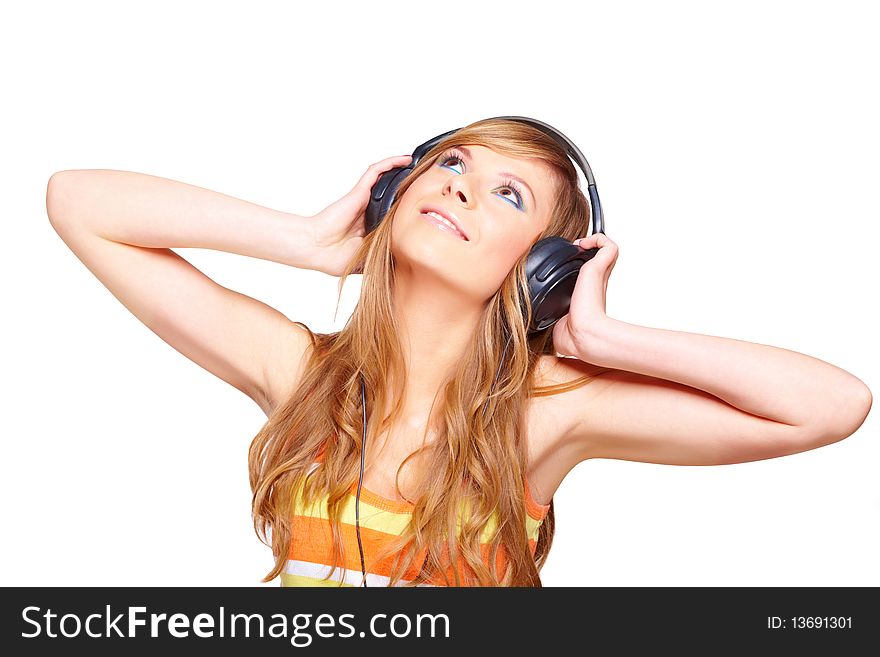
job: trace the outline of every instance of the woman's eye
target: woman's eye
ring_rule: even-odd
[[[456,156],[446,156],[441,162],[441,166],[448,168],[453,168],[448,165],[448,162],[453,161],[461,163],[461,159]]]
[[[499,193],[506,192],[507,194],[506,196],[502,195],[502,197],[509,201],[518,208],[521,208],[522,204],[517,192],[510,187],[502,187]]]
[[[499,195],[505,200],[511,203],[515,207],[520,210],[524,210],[522,195],[512,182],[506,184],[499,189]],[[439,162],[439,166],[455,171],[454,166],[463,166],[463,162],[462,158],[454,154],[450,154],[440,158]],[[451,161],[455,164],[450,165]],[[505,192],[503,195],[501,192]]]

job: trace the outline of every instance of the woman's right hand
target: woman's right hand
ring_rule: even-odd
[[[362,242],[365,234],[365,211],[369,201],[372,188],[382,173],[391,169],[408,165],[412,159],[411,154],[386,158],[370,166],[350,192],[310,218],[310,224],[316,253],[317,270],[335,276],[340,276]]]

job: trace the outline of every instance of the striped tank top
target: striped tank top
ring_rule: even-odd
[[[358,482],[355,480],[343,505],[340,519],[346,564],[344,568],[337,567],[328,579],[322,579],[332,570],[332,531],[327,510],[326,495],[307,507],[299,496],[295,498],[292,514],[292,538],[287,562],[281,576],[281,587],[306,586],[360,586],[363,578],[355,521],[355,506]],[[376,562],[376,554],[392,537],[400,535],[410,519],[413,504],[404,500],[392,500],[376,494],[362,485],[358,514],[368,587],[388,587],[395,555],[391,555],[381,562]],[[548,513],[550,506],[537,503],[532,497],[529,482],[525,479],[526,525],[529,548],[534,556],[540,526]],[[489,563],[489,541],[497,527],[494,515],[484,530],[485,539],[481,545],[484,563]],[[399,586],[416,577],[425,555],[425,547],[399,582]],[[497,554],[496,573],[503,573],[505,564],[504,547],[500,546]],[[429,582],[418,586],[445,586],[445,580],[440,576]],[[311,466],[310,474],[323,459],[323,449]],[[451,566],[449,572],[450,581],[455,582]],[[463,570],[464,559],[461,559],[459,568]]]

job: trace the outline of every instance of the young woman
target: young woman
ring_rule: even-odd
[[[269,418],[252,443],[249,458],[255,528],[270,541],[276,564],[263,581],[280,576],[282,585],[360,585],[365,574],[370,585],[475,585],[540,586],[539,574],[554,536],[553,496],[569,471],[586,458],[608,458],[682,465],[729,464],[783,456],[823,446],[852,434],[866,418],[873,397],[860,379],[824,361],[781,348],[718,337],[637,326],[606,316],[604,295],[619,249],[604,233],[586,236],[591,206],[579,188],[576,168],[558,143],[530,125],[496,118],[469,124],[429,150],[401,185],[391,209],[376,229],[366,233],[363,218],[373,186],[383,172],[410,163],[410,156],[391,157],[372,165],[348,194],[311,218],[277,211],[176,181],[123,171],[73,170],[53,174],[46,193],[49,218],[62,239],[127,308],[174,348],[251,397]],[[361,297],[350,320],[340,332],[319,335],[260,302],[214,283],[173,251],[172,247],[211,248],[339,275],[341,287],[349,273],[363,273]],[[599,252],[580,268],[569,313],[544,332],[527,332],[530,305],[522,267],[533,243],[552,234]]]

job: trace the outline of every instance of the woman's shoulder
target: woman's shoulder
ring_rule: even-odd
[[[302,380],[308,361],[307,354],[313,346],[313,334],[304,324],[286,319],[281,324],[274,348],[273,357],[266,366],[266,383],[264,411],[268,417],[276,408],[287,400]]]
[[[575,464],[571,455],[571,450],[566,449],[563,440],[567,433],[572,414],[571,401],[565,393],[565,386],[560,392],[534,395],[528,401],[526,438],[528,449],[528,459],[527,476],[534,490],[532,497],[541,504],[548,503],[565,477]],[[595,377],[609,369],[576,359],[545,354],[539,357],[536,367],[534,381],[536,387],[562,386],[586,376]],[[590,385],[589,379],[584,385]]]

